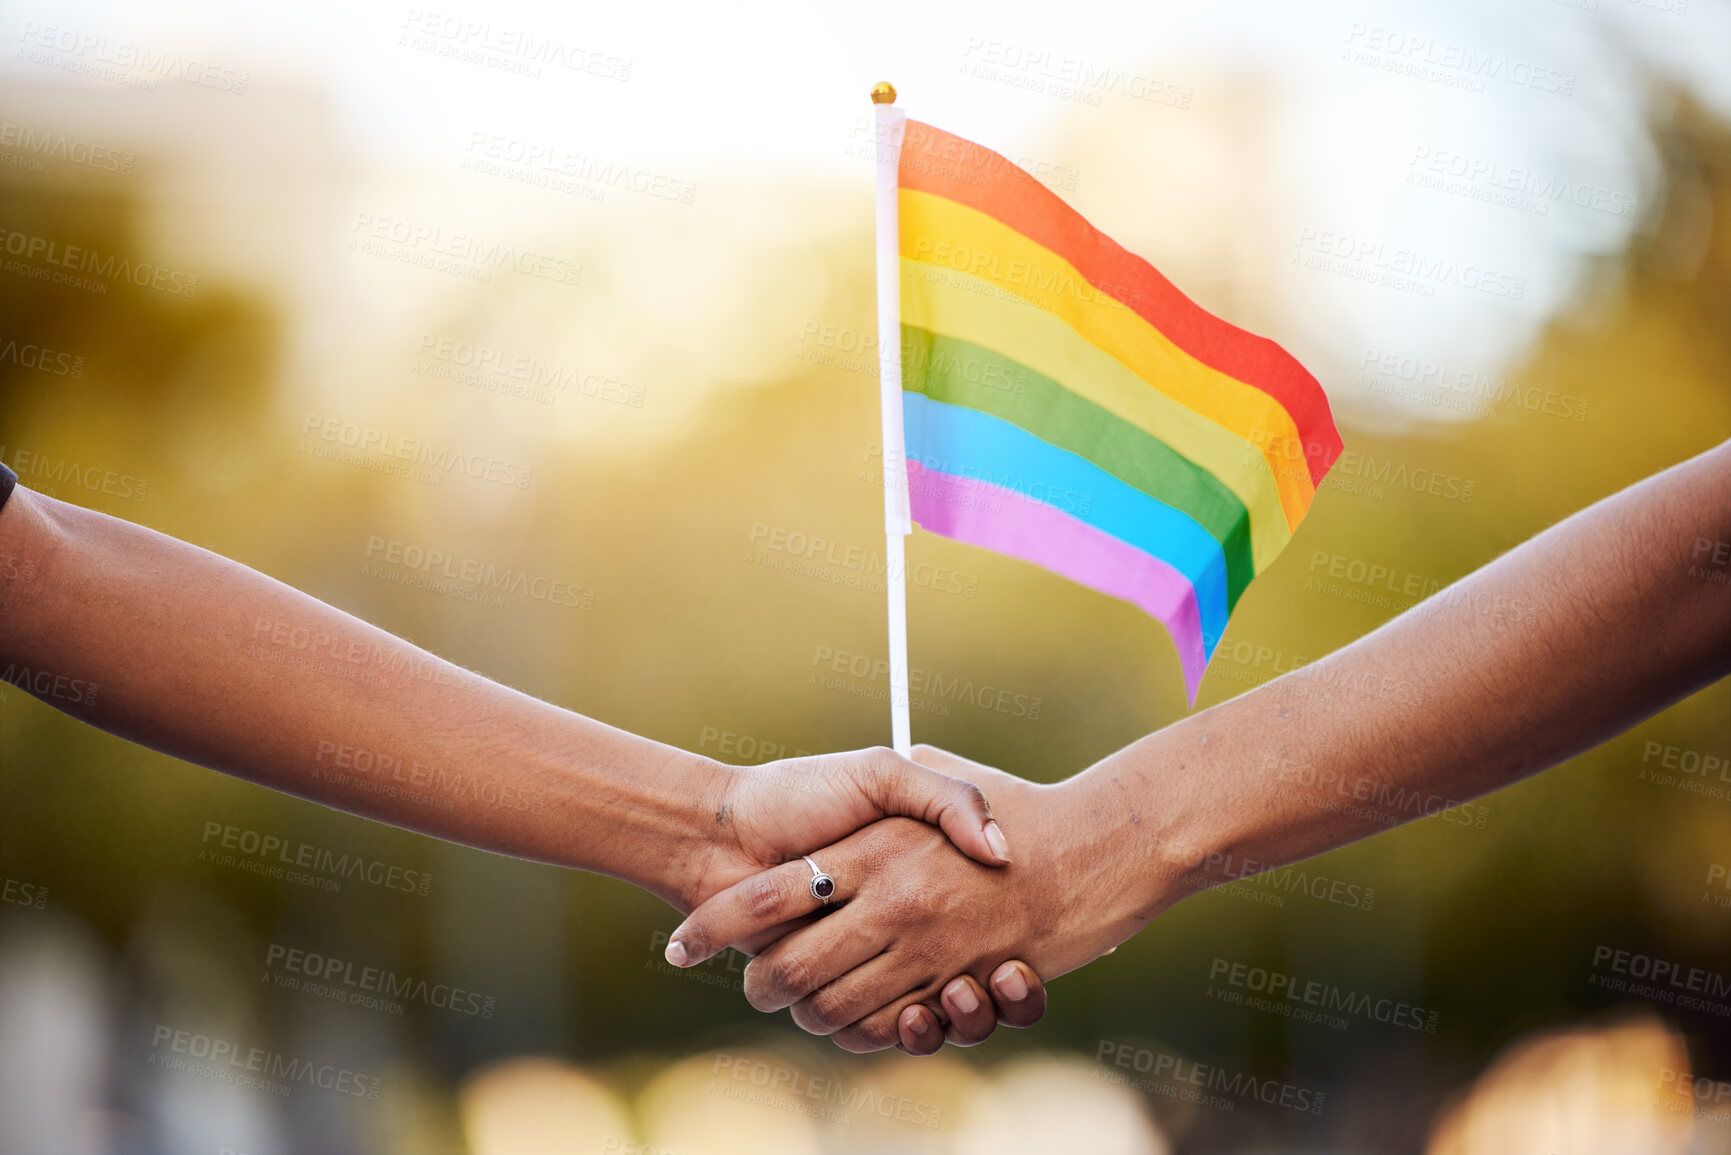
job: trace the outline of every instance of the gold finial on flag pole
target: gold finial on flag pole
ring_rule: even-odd
[[[897,94],[893,85],[887,82],[880,82],[871,89],[871,99],[874,104],[894,104]]]

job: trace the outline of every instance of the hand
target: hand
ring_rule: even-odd
[[[853,831],[888,816],[903,816],[934,825],[962,852],[996,869],[1009,861],[1009,847],[980,788],[905,759],[886,748],[787,759],[758,766],[719,767],[723,779],[714,801],[715,843],[697,858],[697,868],[686,880],[673,901],[685,914],[710,896],[768,868],[792,862],[810,875],[800,856],[827,845]],[[669,943],[668,959],[676,965],[691,965],[675,957],[677,943]]]
[[[900,1042],[911,1050],[929,1048],[930,1025],[918,1030],[925,1014],[952,992],[954,974],[987,985],[1005,959],[1023,959],[1033,974],[1049,979],[1091,961],[1129,936],[1180,895],[1161,887],[1152,903],[1138,869],[1150,866],[1145,853],[1138,863],[1107,847],[1124,824],[1102,819],[1096,793],[1081,778],[1056,787],[1032,784],[929,747],[920,747],[915,757],[983,784],[1005,829],[1016,840],[1018,858],[1004,869],[987,869],[956,854],[929,828],[901,820],[882,821],[812,855],[837,881],[839,910],[767,947],[745,970],[746,996],[760,1011],[792,1006],[795,1021],[812,1033],[833,1035],[846,1050],[875,1050]],[[670,937],[692,963],[814,911],[819,905],[809,892],[809,870],[802,861],[774,868],[714,896]]]
[[[959,975],[944,985],[940,1000],[906,1006],[897,1020],[898,1048],[911,1055],[922,1056],[936,1053],[946,1042],[965,1047],[984,1042],[999,1024],[1017,1028],[1031,1027],[1043,1017],[1048,1003],[1044,985],[1032,968],[1020,960],[1011,960],[995,969],[988,985],[990,993],[970,974]]]

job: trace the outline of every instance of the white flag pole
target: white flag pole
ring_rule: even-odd
[[[903,423],[900,302],[899,215],[898,211],[899,161],[906,121],[904,112],[894,105],[895,89],[882,82],[872,89],[876,127],[876,273],[886,548],[885,582],[888,605],[889,645],[889,675],[893,748],[905,756],[912,752],[906,626],[905,539],[912,529],[908,490]]]

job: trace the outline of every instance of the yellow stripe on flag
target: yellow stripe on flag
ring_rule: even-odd
[[[1252,443],[1146,383],[1111,356],[1088,341],[1052,313],[1029,304],[979,277],[903,258],[902,263],[902,315],[903,323],[993,349],[1154,437],[1218,478],[1249,510],[1254,568],[1259,574],[1290,540],[1292,531],[1273,472],[1263,452]],[[1286,462],[1287,471],[1303,470],[1303,462]]]
[[[1144,393],[1163,395],[1202,419],[1229,431],[1244,445],[1256,446],[1276,484],[1283,516],[1275,520],[1290,532],[1306,513],[1315,494],[1305,461],[1283,461],[1278,447],[1303,444],[1290,414],[1266,392],[1197,361],[1128,307],[1091,285],[1069,262],[987,214],[939,196],[903,188],[900,193],[902,257],[948,278],[963,277],[985,287],[992,296],[969,294],[986,300],[1011,296],[1033,307],[1016,310],[1013,321],[987,332],[951,333],[1028,363],[1004,344],[1016,328],[1029,324],[1028,314],[1043,312],[1124,367]],[[1171,440],[1168,422],[1152,427],[1136,422],[1186,456],[1192,455]],[[1041,372],[1080,393],[1077,373]],[[1252,525],[1268,521],[1243,493],[1239,494],[1252,513]],[[942,309],[927,327],[945,333]],[[1192,457],[1216,473],[1219,466]],[[904,264],[904,310],[908,291]],[[921,323],[904,311],[904,321]]]

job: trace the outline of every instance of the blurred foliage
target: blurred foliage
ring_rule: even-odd
[[[724,732],[791,752],[875,744],[888,738],[884,703],[814,681],[819,648],[878,656],[884,650],[881,596],[756,563],[754,526],[785,529],[876,552],[880,495],[872,479],[877,400],[872,377],[791,355],[744,386],[716,392],[697,431],[682,443],[628,460],[542,448],[533,486],[502,501],[321,462],[304,452],[297,384],[281,379],[288,318],[276,302],[209,283],[192,301],[122,285],[101,296],[0,274],[5,333],[84,354],[84,376],[59,379],[0,363],[0,445],[121,470],[152,482],[142,503],[71,489],[58,494],[224,552],[500,680],[617,725],[713,755]],[[8,690],[0,691],[0,869],[49,886],[56,907],[77,912],[123,961],[128,1005],[140,1023],[165,1006],[214,1024],[254,1022],[280,1040],[342,1010],[251,985],[267,942],[302,941],[497,995],[499,1017],[478,1022],[413,1007],[405,1018],[345,1022],[430,1101],[482,1062],[539,1051],[606,1068],[622,1087],[645,1086],[669,1058],[751,1037],[845,1070],[851,1061],[753,1013],[735,991],[737,958],[709,964],[713,982],[666,973],[654,934],[674,925],[669,910],[624,885],[452,848],[226,779],[110,739]],[[1731,801],[1704,800],[1638,779],[1644,741],[1731,753],[1731,688],[1722,683],[1567,765],[1493,797],[1482,831],[1431,819],[1325,857],[1315,870],[1377,889],[1369,912],[1288,896],[1280,906],[1221,891],[1185,903],[1115,955],[1055,985],[1051,1015],[1037,1032],[1001,1035],[968,1062],[1044,1047],[1094,1054],[1101,1040],[1138,1040],[1331,1090],[1326,1133],[1384,1151],[1416,1147],[1434,1110],[1513,1037],[1614,1006],[1587,984],[1599,942],[1729,970],[1726,913],[1697,903],[1695,865],[1731,844]],[[1593,269],[1572,309],[1550,323],[1512,376],[1520,385],[1590,400],[1581,423],[1504,403],[1494,417],[1382,435],[1347,432],[1351,450],[1472,481],[1470,503],[1388,487],[1379,498],[1325,487],[1302,538],[1247,595],[1226,639],[1314,658],[1367,632],[1390,612],[1305,588],[1312,549],[1450,581],[1593,500],[1731,436],[1731,129],[1683,101],[1654,129],[1665,163],[1665,195],[1630,251]],[[966,703],[915,716],[915,736],[1038,780],[1061,778],[1184,712],[1176,659],[1160,628],[1132,609],[1015,562],[919,533],[911,557],[976,578],[976,596],[911,590],[913,664],[1041,700],[1038,718],[1005,717]],[[211,819],[369,853],[435,874],[427,900],[302,892],[197,862],[201,827]],[[1279,967],[1402,997],[1440,1014],[1434,1037],[1361,1025],[1335,1033],[1203,1000],[1214,957]],[[416,537],[409,524],[459,553],[579,582],[597,592],[590,612],[517,598],[495,608],[383,582],[361,571],[371,537]],[[0,217],[16,229],[122,254],[149,250],[139,184],[4,169]],[[864,333],[873,330],[869,236],[863,232],[819,254],[836,271],[819,314]],[[1195,1149],[1289,1137],[1305,1122],[1250,1113],[1197,1120],[1151,1105]],[[1707,1070],[1731,1071],[1731,1039],[1681,1012],[1670,1017]],[[1202,706],[1221,701],[1273,671],[1220,659],[1204,685]],[[388,1122],[403,1151],[457,1142],[420,1115]]]

